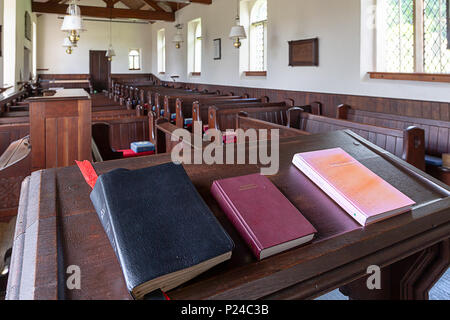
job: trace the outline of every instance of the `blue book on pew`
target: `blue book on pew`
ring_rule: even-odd
[[[152,143],[147,141],[143,141],[141,142],[135,142],[131,143],[131,149],[136,153],[141,153],[146,152],[155,151],[155,145]]]

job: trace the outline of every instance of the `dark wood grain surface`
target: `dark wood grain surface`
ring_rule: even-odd
[[[236,244],[231,260],[213,269],[190,282],[168,293],[172,299],[237,299],[280,298],[309,298],[364,276],[368,264],[388,265],[447,238],[450,233],[450,193],[448,187],[349,131],[340,131],[326,134],[285,138],[280,145],[280,172],[269,178],[319,231],[312,244],[297,248],[258,262],[220,209],[210,193],[213,180],[259,172],[260,165],[185,165],[185,169],[199,192]],[[129,299],[118,262],[98,219],[89,198],[90,189],[75,166],[34,172],[29,183],[23,190],[19,219],[27,219],[27,225],[17,234],[12,261],[23,261],[12,266],[12,274],[8,290],[8,298],[57,299]],[[340,147],[418,203],[411,212],[362,228],[349,217],[339,224],[334,217],[346,214],[298,171],[290,162],[296,152]],[[107,162],[94,165],[99,174],[118,168],[136,169],[168,162],[171,155],[160,155],[148,157]],[[67,290],[65,286],[66,268],[71,265],[81,266],[81,290]],[[175,201],[168,194],[167,201]]]

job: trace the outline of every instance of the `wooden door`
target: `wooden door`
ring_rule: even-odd
[[[111,71],[111,64],[106,55],[106,51],[96,51],[90,50],[90,72],[91,80],[93,87],[97,92],[101,92],[103,90],[108,90],[108,86],[109,78]]]

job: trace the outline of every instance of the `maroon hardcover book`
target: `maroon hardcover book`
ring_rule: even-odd
[[[211,192],[227,216],[250,247],[257,259],[260,260],[308,242],[312,240],[317,231],[299,211],[277,188],[268,178],[259,174],[250,175],[214,181]]]

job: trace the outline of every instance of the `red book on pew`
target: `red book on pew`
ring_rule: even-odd
[[[410,211],[415,202],[356,160],[341,148],[330,149],[296,154],[293,160],[293,164],[298,168],[354,219],[363,226],[409,211]]]
[[[258,260],[260,260],[308,242],[312,240],[317,231],[299,211],[277,188],[267,177],[258,174],[244,176],[214,181],[211,190],[212,194],[235,227],[247,243]]]

